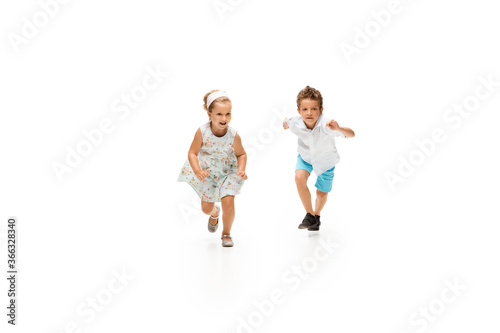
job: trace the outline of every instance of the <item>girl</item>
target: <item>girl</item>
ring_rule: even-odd
[[[214,90],[204,95],[204,109],[208,112],[209,122],[201,126],[196,133],[188,153],[188,160],[184,165],[177,181],[184,181],[191,185],[201,199],[201,209],[205,214],[210,215],[208,223],[208,230],[213,233],[218,229],[220,208],[214,202],[221,202],[223,213],[222,247],[230,247],[234,245],[230,233],[235,214],[234,203],[234,195],[239,194],[244,182],[247,178],[245,171],[247,157],[239,136],[234,129],[228,126],[231,119],[231,101],[226,93],[218,90]]]

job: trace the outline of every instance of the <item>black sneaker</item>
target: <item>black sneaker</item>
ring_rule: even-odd
[[[320,224],[321,224],[320,220],[320,216],[319,215],[315,215],[316,223],[317,221],[316,225],[314,225],[308,228],[308,231],[319,231]]]
[[[316,218],[312,215],[309,213],[307,213],[302,222],[298,227],[300,229],[307,229],[311,227],[316,226],[317,222]]]

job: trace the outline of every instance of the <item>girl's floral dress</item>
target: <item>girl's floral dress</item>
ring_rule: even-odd
[[[217,137],[212,133],[209,122],[200,127],[202,138],[202,145],[198,155],[199,165],[202,170],[208,171],[209,175],[204,179],[200,181],[194,173],[190,165],[189,161],[186,161],[179,174],[178,181],[183,181],[188,183],[196,192],[202,201],[211,202],[220,202],[222,197],[229,195],[234,195],[239,194],[244,182],[244,180],[236,175],[238,167],[236,155],[232,146],[237,131],[229,127],[226,133],[223,137]]]

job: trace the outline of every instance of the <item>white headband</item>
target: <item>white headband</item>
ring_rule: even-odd
[[[207,109],[208,111],[210,106],[214,100],[220,97],[229,97],[227,94],[227,93],[221,91],[217,91],[212,93],[207,97]]]

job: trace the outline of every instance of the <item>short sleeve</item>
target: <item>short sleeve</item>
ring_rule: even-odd
[[[302,119],[301,118],[300,116],[287,116],[286,119],[286,121],[289,127],[292,128],[297,128],[298,124],[298,118]]]
[[[330,130],[327,126],[325,129],[328,135],[334,136],[335,137],[339,137],[346,138],[341,132],[333,130]]]

